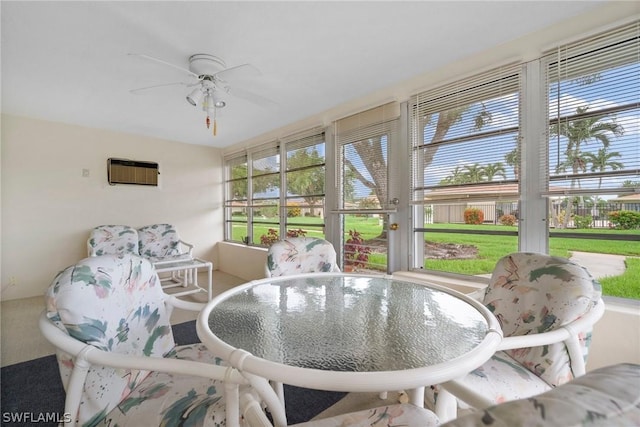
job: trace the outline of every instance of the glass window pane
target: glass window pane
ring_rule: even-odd
[[[519,183],[521,168],[519,151],[520,113],[519,68],[501,69],[438,89],[433,93],[418,94],[415,101],[413,119],[414,133],[413,172],[414,234],[416,255],[414,268],[469,275],[489,275],[498,259],[518,249],[518,229]]]

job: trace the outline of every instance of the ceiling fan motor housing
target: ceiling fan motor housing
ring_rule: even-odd
[[[208,54],[195,54],[189,57],[189,70],[201,78],[204,76],[212,76],[226,68],[225,62],[220,58],[216,56]]]

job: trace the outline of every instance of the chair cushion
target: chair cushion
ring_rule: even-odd
[[[144,381],[138,384],[134,390],[104,418],[100,425],[119,426],[176,426],[180,425],[191,426],[224,426],[226,422],[224,387],[222,382],[199,377],[194,377],[157,372],[152,372]],[[213,356],[202,343],[177,347],[166,356],[170,358],[184,359],[218,365],[223,365],[221,359]]]
[[[476,369],[459,381],[472,390],[481,391],[483,396],[497,403],[501,403],[510,400],[528,397],[548,391],[553,388],[539,377],[518,363],[505,352],[500,351],[496,353],[486,362],[481,367]],[[460,408],[469,408],[464,402],[459,402]]]
[[[163,294],[158,277],[150,262],[137,255],[126,254],[89,257],[66,269],[57,275],[46,294],[47,317],[62,330],[74,338],[103,350],[116,353],[142,356],[161,357],[170,352],[175,346],[168,314],[165,308]],[[104,367],[92,367],[88,374],[79,413],[79,419],[81,423],[108,412],[148,375],[148,371],[115,369]],[[58,351],[58,362],[63,383],[66,388],[73,366],[72,358],[67,354]]]
[[[463,416],[442,425],[442,427],[474,427],[488,425],[495,427],[521,427],[530,426],[563,427],[579,426],[588,427],[621,427],[640,426],[640,365],[623,363],[600,368],[542,394],[525,399],[511,401]]]
[[[180,253],[179,248],[180,238],[175,228],[170,224],[154,224],[139,228],[138,231],[140,254],[146,258],[153,258],[157,260],[165,257],[179,255]]]
[[[590,310],[601,298],[601,286],[585,268],[564,258],[554,257],[542,254],[521,252],[508,255],[497,262],[485,294],[483,302],[496,316],[500,323],[505,337],[526,335],[551,331],[578,319]],[[506,351],[511,357],[553,386],[561,384],[575,377],[564,342],[549,345]],[[591,328],[580,335],[584,356],[590,342]]]
[[[98,256],[108,254],[119,254],[130,253],[139,254],[138,233],[134,228],[124,225],[102,225],[93,229],[90,234],[88,241],[89,256]]]
[[[339,271],[336,259],[336,252],[331,243],[323,239],[302,237],[298,237],[276,242],[269,247],[267,258],[267,267],[272,277],[317,272],[324,272]]]
[[[426,409],[409,404],[395,404],[397,405],[384,406],[336,416],[328,418],[296,424],[292,427],[343,427],[347,426],[356,427],[386,427],[390,426],[425,427],[434,427],[439,425],[439,419],[434,413]]]

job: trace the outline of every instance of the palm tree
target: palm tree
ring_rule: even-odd
[[[483,171],[488,181],[493,181],[495,176],[500,176],[504,179],[506,179],[506,171],[504,166],[502,162],[498,162],[494,163],[491,163],[483,167]]]
[[[615,170],[623,169],[624,165],[620,162],[610,160],[613,158],[622,157],[619,152],[608,152],[608,147],[603,147],[598,150],[597,155],[590,152],[584,153],[583,158],[589,163],[591,163],[591,172],[603,172],[608,169]],[[602,176],[600,176],[598,186],[599,190],[601,188]]]
[[[484,181],[486,177],[485,168],[478,163],[475,163],[471,165],[464,165],[465,174],[468,178],[467,182],[472,183],[476,183]]]
[[[519,177],[520,161],[520,154],[519,147],[513,148],[513,150],[506,154],[504,158],[507,165],[511,166],[514,170],[514,174],[517,181]]]
[[[586,171],[586,163],[584,153],[582,151],[582,144],[587,145],[593,140],[601,143],[604,148],[608,148],[610,144],[611,136],[618,137],[624,135],[624,128],[615,122],[615,117],[611,117],[606,114],[598,114],[586,116],[589,106],[585,106],[576,108],[576,116],[572,119],[559,122],[551,126],[550,135],[564,136],[567,140],[565,154],[566,158],[564,162],[558,165],[557,171],[571,169],[573,176],[571,180],[571,189],[575,189],[576,183],[579,183],[575,177],[578,173]],[[572,204],[568,203],[563,223],[565,229],[571,214]]]
[[[448,176],[442,179],[439,184],[442,185],[456,185],[461,184],[468,183],[468,176],[461,170],[460,166],[456,166],[451,172]]]

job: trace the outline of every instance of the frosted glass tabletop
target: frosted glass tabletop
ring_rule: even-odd
[[[339,274],[320,274],[307,277],[295,276],[255,282],[224,294],[214,300],[208,316],[208,327],[213,335],[231,348],[242,349],[261,359],[284,365],[332,371],[369,372],[415,369],[451,361],[474,350],[495,326],[489,324],[490,318],[483,310],[457,295],[442,289],[390,278]]]

